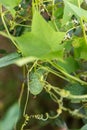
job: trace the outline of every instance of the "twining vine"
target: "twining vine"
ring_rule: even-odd
[[[26,100],[23,113],[23,117],[25,118],[24,122],[21,127],[21,130],[24,130],[25,127],[29,122],[32,118],[35,119],[39,120],[46,121],[49,119],[53,119],[57,118],[65,111],[66,111],[72,115],[81,118],[87,119],[87,112],[81,113],[81,109],[86,109],[87,95],[86,93],[82,93],[82,89],[86,90],[87,84],[87,74],[85,78],[85,75],[87,71],[84,66],[82,69],[80,65],[81,62],[81,65],[85,64],[86,60],[87,60],[83,53],[87,44],[87,30],[85,30],[85,25],[87,21],[84,17],[78,18],[80,14],[78,12],[78,16],[74,16],[72,13],[73,12],[75,7],[65,0],[61,2],[57,2],[53,0],[33,0],[28,4],[27,5],[27,1],[22,1],[15,9],[16,14],[15,17],[12,17],[12,14],[1,5],[0,6],[0,13],[3,26],[5,31],[0,31],[0,34],[10,39],[16,48],[17,53],[19,53],[21,58],[25,58],[26,60],[26,56],[27,55],[22,52],[21,48],[23,49],[23,46],[20,47],[19,43],[20,39],[16,39],[22,36],[26,32],[31,32],[32,28],[32,19],[35,12],[35,11],[39,12],[39,15],[42,15],[46,22],[47,20],[48,24],[50,24],[55,31],[60,32],[63,36],[62,32],[65,31],[65,35],[64,40],[63,38],[59,44],[60,45],[61,45],[63,52],[63,56],[58,59],[55,58],[50,60],[49,56],[41,59],[40,58],[36,58],[38,56],[35,56],[35,60],[31,63],[26,63],[23,67],[23,78],[24,80],[21,87],[21,90],[18,102],[21,109],[21,104],[23,96],[23,92],[25,91],[25,78],[27,81],[27,93]],[[56,103],[58,107],[56,110],[56,114],[54,115],[50,115],[50,113],[46,112],[44,113],[28,115],[26,110],[28,105],[29,99],[29,95],[32,94],[36,96],[36,95],[40,94],[43,90],[44,88],[45,92],[49,94],[51,99]],[[71,86],[66,85],[62,86],[62,88],[58,86],[51,85],[49,81],[47,80],[49,73],[55,75],[65,81]],[[65,106],[64,100],[72,101],[73,103],[78,102],[76,103],[81,103],[81,107],[77,109],[72,110],[69,108]],[[65,19],[64,18],[67,13],[67,10],[64,10],[69,3],[72,8],[71,7],[71,12],[72,15],[68,21],[67,20],[68,24],[60,22]],[[78,85],[81,90],[80,94],[79,95],[77,90],[75,95],[72,91],[72,87],[74,88],[75,84],[77,87]],[[69,72],[68,73],[68,68],[72,63],[73,61],[80,66],[76,68],[72,66],[73,69]],[[62,10],[59,16],[56,12],[62,6]],[[77,6],[80,10],[80,1],[78,0],[77,2]],[[78,31],[83,34],[81,36],[78,35]],[[8,22],[9,17],[10,18],[10,22]],[[43,21],[41,16],[39,16],[41,19]],[[79,41],[80,45],[77,45]],[[21,39],[23,40],[21,41],[25,40],[27,39]],[[85,45],[84,49],[83,45]],[[79,55],[78,57],[78,53],[79,51]],[[51,54],[50,52],[50,56],[51,58]],[[74,21],[75,23],[71,22]],[[82,40],[82,45],[81,43]],[[73,7],[73,11],[72,10]]]
[[[46,81],[46,77],[44,81],[43,77],[42,79],[38,79],[42,81],[40,82],[44,84],[43,88],[45,91],[45,92],[49,94],[51,98],[58,106],[57,110],[56,111],[56,115],[51,115],[47,112],[42,114],[30,115],[27,114],[26,111],[27,106],[29,97],[29,93],[30,79],[29,81],[30,77],[29,79],[30,74],[33,70],[33,68],[36,72],[37,70],[35,69],[37,65],[37,69],[39,68],[41,71],[41,68],[43,72],[43,70],[48,71],[44,73],[47,73],[47,75],[44,75],[47,77],[48,73],[53,71],[53,75],[54,73],[54,71],[51,67],[51,70],[38,63],[38,61],[35,61],[31,68],[28,70],[27,75],[27,83],[28,89],[27,94],[26,101],[24,109],[24,111],[23,115],[25,119],[24,123],[22,125],[21,130],[23,130],[25,126],[29,123],[30,119],[34,118],[35,119],[45,121],[49,119],[54,119],[60,116],[60,113],[61,115],[63,111],[67,111],[68,112],[73,116],[78,116],[76,117],[87,119],[87,115],[85,114],[83,114],[79,111],[82,109],[85,107],[86,107],[87,97],[87,95],[74,95],[70,93],[70,91],[56,87],[52,85]],[[78,101],[84,104],[79,108],[74,110],[72,110],[64,106],[64,102],[63,101],[64,99],[73,100],[80,100]],[[73,79],[76,83],[76,81],[80,83],[80,81],[82,85],[87,85],[87,83],[79,79],[80,80],[76,80],[77,78],[74,79],[70,77],[70,79]],[[62,79],[67,81],[64,75],[63,76],[61,72],[59,77],[64,78]],[[22,85],[23,88],[21,89],[24,89],[24,82]],[[39,78],[41,78],[40,76]]]

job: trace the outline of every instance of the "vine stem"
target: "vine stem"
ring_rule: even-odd
[[[57,71],[50,69],[52,68],[41,66],[43,65],[38,64],[38,66],[39,66],[43,69],[48,71],[49,72],[50,72],[55,75],[61,78],[61,79],[65,79],[64,80],[69,82],[69,80],[58,72],[55,72]]]
[[[1,9],[1,18],[4,26],[7,32],[8,36],[12,42],[16,47],[18,49],[19,48],[17,44],[15,42],[10,34],[6,24],[4,18],[4,14],[2,10],[2,5],[0,11]]]
[[[9,38],[9,36],[4,32],[0,31],[0,35],[5,36],[3,37]]]
[[[60,31],[59,30],[56,24],[55,20],[54,11],[54,7],[55,5],[54,0],[52,0],[52,20],[55,27],[56,31]]]
[[[87,83],[79,79],[78,78],[71,75],[65,71],[59,66],[57,65],[59,64],[56,64],[50,61],[48,61],[50,64],[58,70],[68,78],[80,83],[83,85],[87,85]]]
[[[54,0],[52,0],[52,19],[54,19]]]
[[[79,100],[87,99],[87,94],[81,95],[75,95],[71,94],[68,90],[58,88],[58,87],[53,86],[49,84],[48,85],[47,84],[45,88],[46,90],[46,91],[50,93],[51,94],[53,93],[49,92],[51,89],[57,94],[61,96],[62,98],[73,99],[81,99]],[[57,97],[53,94],[54,99],[55,103],[57,101]],[[46,87],[47,87],[48,88],[46,88]],[[47,91],[47,90],[48,90],[49,91]],[[55,99],[56,99],[56,100],[55,101]]]
[[[27,106],[29,98],[29,71],[28,69],[27,76],[27,95],[24,107],[23,116],[25,119],[25,120],[21,127],[21,130],[23,130],[27,123],[27,122],[29,119],[28,115],[26,113]]]
[[[74,95],[70,94],[69,97],[71,99],[87,99],[87,95]]]
[[[54,100],[57,104],[58,102],[59,108],[57,111],[60,115],[62,112],[63,111],[68,111],[71,115],[76,116],[78,117],[87,119],[87,116],[79,112],[83,107],[83,106],[78,109],[72,110],[70,110],[70,109],[63,106],[63,100],[64,98],[71,99],[69,98],[74,99],[82,99],[87,98],[87,95],[80,95],[82,96],[77,95],[73,95],[69,93],[68,94],[69,95],[64,96],[64,91],[67,93],[67,91],[65,90],[59,89],[59,87],[57,91],[57,87],[55,87],[49,84],[50,86],[50,91],[49,89],[49,85],[48,87],[47,85],[48,89],[46,87],[46,91],[50,94],[52,95],[53,102]],[[58,94],[60,96],[60,100],[58,99],[56,94]],[[62,90],[63,92],[63,93],[61,92]],[[52,92],[51,90],[52,88]],[[53,91],[54,89],[54,93]]]
[[[26,113],[27,105],[28,105],[29,95],[30,90],[29,85],[29,74],[32,70],[35,65],[36,65],[37,61],[37,59],[29,70],[27,65],[26,64],[28,72],[27,73],[27,95],[26,99],[23,113],[23,117],[25,117],[25,120],[21,127],[21,130],[24,130],[22,129],[26,126],[27,122],[28,120],[29,122],[29,117]]]
[[[27,104],[28,104],[29,94],[29,70],[27,73],[27,93],[26,102],[24,108],[23,116],[25,116],[26,112]]]
[[[19,109],[21,107],[21,103],[23,95],[25,83],[23,81],[21,88],[21,90],[18,101]],[[25,80],[25,66],[23,66],[23,76]],[[14,129],[15,130],[17,129],[17,121],[16,121]]]
[[[78,0],[78,6],[80,9],[80,0]]]
[[[80,20],[80,22],[82,29],[85,42],[86,46],[87,44],[87,40],[84,27],[83,22],[84,19],[81,17]],[[78,6],[80,9],[80,0],[78,0]]]
[[[20,95],[18,100],[19,104],[19,108],[20,107],[23,95],[25,84],[24,80],[21,87],[21,90]],[[23,79],[25,79],[25,66],[23,66]]]
[[[70,110],[70,109],[63,106],[62,109],[64,111],[68,111],[72,116],[76,116],[80,118],[84,118],[87,119],[87,116],[84,114],[79,113],[79,110],[78,109],[74,110]]]

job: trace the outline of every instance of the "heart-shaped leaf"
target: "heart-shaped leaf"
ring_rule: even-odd
[[[54,57],[58,58],[63,51],[63,45],[60,45],[61,42],[64,37],[65,33],[63,32],[55,32],[55,30],[53,30],[49,24],[45,21],[39,13],[40,12],[35,11],[33,18],[32,25],[32,31],[30,32],[28,32],[19,37],[15,38],[15,40],[18,44],[19,47],[21,51],[24,56],[33,56],[39,58],[56,58]]]

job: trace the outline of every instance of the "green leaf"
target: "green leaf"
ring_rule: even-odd
[[[15,52],[16,53],[12,53],[5,56],[1,58],[0,59],[0,68],[3,67],[7,66],[8,65],[12,64],[18,59],[22,56],[21,55]]]
[[[87,93],[87,88],[83,86],[78,83],[72,83],[74,84],[70,84],[65,87],[66,90],[71,91],[69,92],[73,95],[83,95]]]
[[[20,114],[19,105],[17,103],[13,105],[7,112],[3,120],[0,121],[0,130],[13,130],[14,127],[16,122],[18,121]]]
[[[85,95],[87,92],[86,87],[83,86],[78,83],[72,83],[74,84],[70,84],[66,85],[65,90],[67,90],[72,94],[70,95],[75,95],[76,97],[76,95],[80,96],[81,95]],[[77,103],[81,102],[81,99],[71,99],[72,104],[73,103]]]
[[[22,0],[0,0],[0,4],[1,4],[9,10],[10,10],[13,15],[14,15],[15,12],[14,7],[18,6],[21,1]]]
[[[87,130],[87,124],[86,124],[79,130]]]
[[[71,18],[71,17],[73,14],[77,16],[78,18],[82,18],[80,17],[87,19],[87,11],[83,10],[85,9],[80,8],[75,5],[71,3],[67,0],[64,0],[65,6],[64,10],[63,23],[68,23],[68,22]]]
[[[74,48],[74,54],[75,58],[80,59],[82,59],[87,60],[87,46],[83,37],[81,38],[75,38],[73,42],[72,43],[72,44]]]
[[[70,8],[77,16],[81,18],[82,16],[84,19],[84,16],[87,20],[87,11],[83,10],[85,9],[80,8],[73,4],[71,4],[71,3],[65,0],[63,0],[67,2],[64,3],[67,4],[68,8],[69,6]]]
[[[15,39],[18,44],[19,47],[21,51],[24,56],[31,56],[39,58],[48,58],[52,56],[52,58],[58,58],[58,53],[59,55],[60,57],[60,51],[63,52],[63,45],[60,45],[61,42],[64,37],[65,33],[63,32],[55,32],[55,30],[53,30],[50,26],[42,17],[39,13],[40,12],[35,11],[32,23],[32,31],[30,32],[28,32],[21,36],[16,38]],[[55,53],[56,51],[57,53]]]
[[[9,8],[13,8],[18,5],[21,1],[22,0],[12,0],[14,1],[10,0],[0,0],[0,3],[4,5],[2,6],[4,6],[9,9]]]
[[[69,57],[64,60],[60,60],[58,61],[58,65],[62,67],[65,71],[69,73],[74,72],[79,68],[79,65],[77,61],[72,57]]]
[[[78,95],[78,96],[87,94],[87,88],[86,87],[81,85],[82,84],[76,83],[72,83],[74,84],[69,84],[65,86],[65,90],[68,90],[71,94],[72,95]],[[71,102],[74,103],[80,103],[81,101],[81,99],[71,99]]]
[[[68,1],[77,6],[78,6],[78,0],[72,0],[74,1],[70,0],[66,0]],[[83,1],[84,0],[79,0],[80,5]]]
[[[87,45],[83,45],[85,46],[82,46],[81,51],[80,58],[86,60],[87,60]]]

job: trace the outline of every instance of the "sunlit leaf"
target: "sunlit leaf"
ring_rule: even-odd
[[[63,52],[63,45],[60,45],[61,42],[65,34],[66,33],[60,32],[55,32],[50,26],[42,17],[38,12],[35,12],[32,23],[32,32],[28,32],[21,36],[16,38],[15,39],[18,44],[19,47],[21,51],[24,55],[25,56],[33,56],[39,58],[48,58],[52,56],[52,58],[54,57],[58,58],[58,53],[60,57],[60,51]]]
[[[80,1],[76,0],[71,1],[73,0],[66,0],[77,6],[79,5],[77,4],[81,4],[83,1],[84,0],[78,0]]]
[[[83,10],[85,9],[80,8],[73,4],[72,4],[69,2],[65,0],[64,0],[66,5],[67,5],[67,7],[71,9],[78,17],[83,17],[87,18],[87,11]]]
[[[72,0],[64,0],[65,7],[64,10],[63,23],[63,24],[67,23],[68,25],[68,22],[71,18],[73,14],[79,18],[82,18],[80,17],[87,19],[87,11],[83,10],[85,9],[80,8],[77,6],[75,6],[78,4],[76,4],[76,0],[75,3],[76,5],[73,4],[70,2],[68,2]],[[74,3],[74,2],[73,1],[73,3]]]
[[[0,0],[0,4],[2,4],[5,8],[6,6],[6,9],[10,10],[13,15],[14,15],[15,12],[14,7],[18,6],[21,0]]]
[[[19,4],[21,0],[12,0],[14,1],[10,0],[0,0],[0,3],[4,5],[3,6],[7,7],[9,10],[9,8],[13,8]]]

